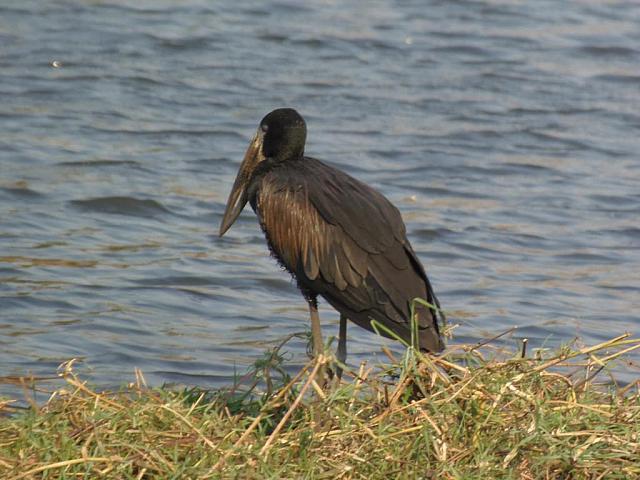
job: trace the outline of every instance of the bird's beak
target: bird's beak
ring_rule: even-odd
[[[220,225],[219,236],[222,237],[235,221],[238,217],[246,204],[248,200],[247,189],[251,175],[257,165],[265,159],[262,150],[262,146],[264,135],[263,130],[259,129],[252,140],[246,152],[240,167],[233,186],[228,198],[225,211]]]

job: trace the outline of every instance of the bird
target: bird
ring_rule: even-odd
[[[226,233],[249,202],[257,217],[272,256],[291,274],[308,305],[310,314],[313,352],[316,357],[324,351],[318,309],[318,297],[324,298],[340,315],[340,322],[336,358],[344,366],[347,354],[346,345],[347,319],[370,331],[401,340],[423,351],[437,353],[445,349],[441,328],[444,315],[425,270],[407,238],[405,225],[398,209],[378,191],[344,172],[320,160],[305,155],[307,128],[304,118],[293,108],[278,108],[267,114],[261,121],[250,143],[233,184],[219,228],[220,238]],[[411,312],[414,297],[427,302],[414,302],[417,334],[411,335]],[[343,370],[339,365],[337,372],[340,377]]]

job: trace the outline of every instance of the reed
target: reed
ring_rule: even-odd
[[[624,479],[640,477],[640,381],[621,386],[608,379],[606,372],[628,352],[640,348],[640,340],[623,335],[592,347],[565,346],[553,354],[524,356],[522,350],[498,359],[489,345],[458,346],[439,357],[424,356],[410,347],[403,359],[393,359],[383,368],[363,364],[355,371],[346,370],[342,381],[321,389],[317,376],[323,363],[332,364],[330,355],[311,361],[292,378],[283,369],[279,345],[233,386],[222,390],[148,388],[141,373],[137,372],[136,382],[116,392],[95,390],[75,374],[72,360],[59,370],[65,386],[56,389],[46,403],[18,412],[8,400],[0,405],[0,479],[106,478],[111,479],[307,478],[568,479]]]

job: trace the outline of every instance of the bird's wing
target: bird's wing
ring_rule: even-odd
[[[404,243],[406,233],[405,227],[399,212],[385,197],[374,189],[341,171],[312,158],[305,158],[305,166],[309,174],[313,175],[307,186],[311,202],[318,211],[324,220],[333,225],[338,225],[367,252],[372,254],[385,252],[394,242]]]
[[[308,171],[314,175],[305,185],[308,201],[315,209],[320,217],[328,225],[324,229],[332,236],[326,240],[333,245],[339,265],[346,264],[358,266],[357,271],[362,277],[373,275],[381,286],[387,284],[385,276],[391,274],[396,270],[403,271],[411,268],[411,259],[405,248],[407,243],[405,226],[399,211],[381,194],[372,188],[350,176],[317,160],[308,158],[305,163]],[[389,289],[394,291],[394,285],[389,284]]]

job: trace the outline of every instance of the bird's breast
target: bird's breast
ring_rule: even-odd
[[[311,203],[308,198],[305,186],[301,184],[284,185],[266,178],[257,192],[254,209],[259,219],[261,227],[265,234],[271,252],[288,271],[295,275],[310,256],[317,258],[327,248],[323,241],[323,232],[326,227],[325,223]]]

